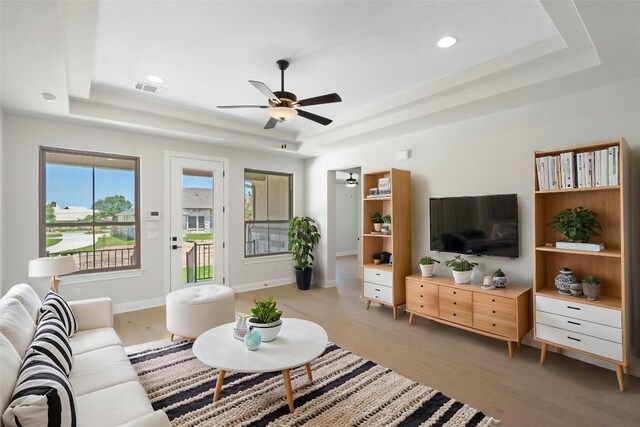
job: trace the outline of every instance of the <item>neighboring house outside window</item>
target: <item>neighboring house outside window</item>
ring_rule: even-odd
[[[135,157],[48,148],[40,149],[40,256],[52,257],[66,255],[74,256],[81,272],[90,272],[140,268],[139,223],[139,159]]]
[[[208,232],[213,228],[212,219],[212,205],[213,192],[211,189],[193,188],[184,188],[183,191],[183,236],[190,232]]]
[[[288,224],[292,216],[293,175],[285,173],[251,170],[245,168],[244,193],[245,244],[245,257],[249,257],[288,253]]]

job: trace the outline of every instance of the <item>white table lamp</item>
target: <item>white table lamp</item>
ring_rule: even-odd
[[[68,256],[52,257],[47,257],[35,259],[29,261],[29,277],[44,277],[51,276],[51,287],[57,294],[60,280],[55,276],[62,275],[78,271],[78,266],[73,256],[69,255]]]

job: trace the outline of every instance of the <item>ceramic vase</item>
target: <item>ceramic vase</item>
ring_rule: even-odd
[[[257,350],[260,346],[262,340],[260,332],[256,329],[250,326],[248,332],[245,334],[244,339],[245,346],[250,350],[253,351]]]
[[[419,264],[419,266],[421,271],[421,275],[424,277],[429,277],[433,276],[434,269],[435,267],[435,263],[433,264],[426,264],[428,265]]]
[[[282,320],[280,319],[274,322],[268,323],[255,323],[251,319],[247,322],[249,326],[260,332],[262,342],[269,342],[275,340],[281,328]]]
[[[570,291],[573,296],[578,296],[582,295],[583,290],[583,286],[581,282],[575,282],[577,283],[572,283],[570,286]]]
[[[571,285],[575,283],[579,282],[577,278],[573,274],[571,269],[567,267],[563,267],[559,272],[555,279],[555,285],[559,293],[563,295],[572,295],[571,290]]]
[[[492,278],[493,284],[495,288],[505,288],[507,284],[507,278],[503,276],[497,276]]]
[[[473,271],[472,270],[468,271],[452,271],[455,283],[460,284],[469,284],[470,282]]]

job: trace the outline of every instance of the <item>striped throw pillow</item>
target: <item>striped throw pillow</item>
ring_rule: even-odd
[[[1,418],[5,427],[33,427],[56,426],[77,427],[76,410],[76,405],[71,385],[66,375],[44,355],[35,354],[24,362],[19,374],[11,401]]]
[[[72,352],[65,327],[56,314],[47,311],[41,318],[39,323],[33,341],[25,354],[25,360],[35,354],[42,354],[47,356],[53,362],[68,376],[72,366]]]
[[[78,325],[74,315],[71,309],[66,301],[54,291],[50,290],[46,294],[41,308],[40,309],[41,316],[48,312],[55,313],[60,319],[65,327],[66,331],[68,337],[72,337],[78,329]]]

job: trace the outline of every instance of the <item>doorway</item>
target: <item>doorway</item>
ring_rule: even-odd
[[[361,170],[360,166],[336,171],[335,180],[335,259],[335,275],[337,287],[341,290],[351,290],[359,294],[361,269],[360,239],[361,235],[361,197],[362,190],[360,182]]]
[[[223,161],[196,159],[171,155],[169,162],[170,174],[169,193],[169,211],[170,261],[169,274],[171,291],[198,284],[225,284],[225,259],[224,250],[225,222],[224,213],[225,187],[224,183],[225,165]]]

